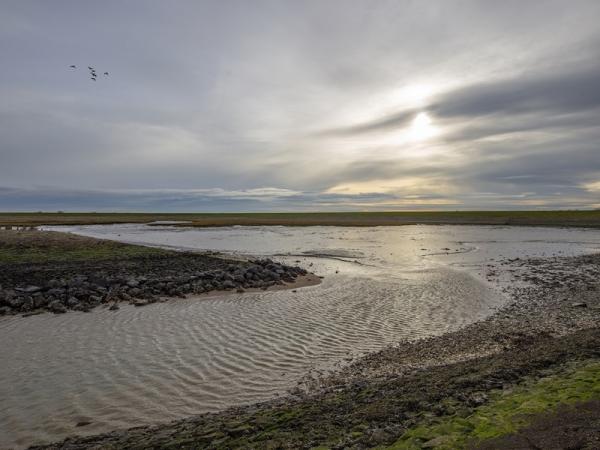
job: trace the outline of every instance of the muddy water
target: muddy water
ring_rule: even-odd
[[[189,249],[205,249],[261,255],[276,255],[279,260],[295,263],[324,276],[323,284],[291,291],[260,292],[179,300],[136,308],[126,306],[116,312],[99,309],[92,313],[0,318],[0,447],[25,447],[32,444],[60,439],[72,433],[89,434],[168,420],[208,411],[217,411],[232,405],[269,399],[293,387],[309,369],[326,370],[353,358],[404,339],[415,339],[449,331],[489,315],[507,300],[479,275],[491,261],[504,257],[567,255],[589,252],[600,248],[600,232],[583,230],[444,226],[356,228],[319,227],[301,228],[267,227],[244,227],[209,229],[185,229],[168,226],[119,225],[60,228],[77,233],[109,239]]]

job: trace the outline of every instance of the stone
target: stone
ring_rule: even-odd
[[[22,305],[24,302],[24,298],[22,297],[8,297],[6,301],[11,307],[15,309],[19,309]]]
[[[67,308],[60,301],[56,300],[53,300],[48,306],[49,309],[53,312],[58,314],[67,312]]]
[[[24,298],[23,303],[21,306],[21,311],[22,311],[26,312],[31,310],[34,308],[34,304],[33,299],[29,296],[28,296]]]
[[[421,445],[421,448],[436,448],[441,446],[447,443],[451,437],[446,435],[444,436],[439,436],[426,442]]]
[[[571,306],[577,308],[586,308],[587,306],[587,304],[583,302],[575,302],[577,303],[572,303]]]
[[[476,392],[471,395],[468,399],[468,404],[471,406],[475,407],[480,406],[487,402],[488,400],[488,395],[483,392]]]
[[[120,308],[119,306],[116,302],[112,304],[108,309],[112,311],[117,310],[121,309]]]
[[[222,286],[226,289],[232,289],[236,288],[236,286],[234,282],[228,279],[226,279],[222,284]]]
[[[78,298],[71,296],[73,297],[69,297],[66,303],[66,305],[72,308],[73,307],[77,306],[80,302]]]
[[[91,294],[88,301],[90,304],[95,306],[100,304],[101,302],[102,304],[102,298],[98,296],[92,295]]]
[[[59,280],[55,279],[52,279],[47,282],[47,287],[50,288],[59,288],[63,285],[62,284]]]
[[[24,287],[20,288],[20,287],[15,288],[16,291],[25,293],[29,293],[29,294],[38,292],[42,290],[42,288],[38,286],[31,285]]]
[[[34,308],[40,308],[47,305],[48,301],[41,293],[37,293],[32,297],[33,301]]]
[[[374,430],[371,434],[370,441],[376,444],[385,444],[390,438],[389,434],[382,429],[379,428]]]

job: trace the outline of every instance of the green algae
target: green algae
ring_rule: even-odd
[[[559,374],[519,385],[508,392],[496,391],[491,392],[487,403],[474,409],[468,417],[462,417],[458,414],[448,415],[437,418],[424,418],[422,424],[407,431],[392,445],[387,449],[400,450],[415,450],[425,448],[435,448],[441,450],[463,448],[469,444],[515,432],[531,423],[536,414],[554,410],[560,405],[577,403],[600,398],[600,362],[596,361],[583,365],[571,366]]]

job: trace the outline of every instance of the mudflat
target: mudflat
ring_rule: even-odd
[[[260,404],[234,408],[219,413],[205,414],[161,425],[121,430],[91,437],[73,438],[41,448],[64,449],[107,448],[394,448],[459,448],[485,446],[490,442],[533,427],[554,411],[565,425],[582,421],[580,416],[567,413],[568,404],[594,401],[600,397],[600,282],[600,255],[544,258],[519,261],[517,265],[530,275],[526,286],[515,285],[511,292],[512,302],[492,316],[455,332],[414,342],[403,342],[360,359],[340,371],[319,378],[307,377],[287,397]],[[588,430],[577,437],[580,448],[595,448],[597,432]],[[536,431],[544,443],[543,431]]]

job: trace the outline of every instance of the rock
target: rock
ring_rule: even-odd
[[[572,303],[571,306],[577,308],[586,308],[587,306],[587,304],[583,302],[575,302],[577,303]]]
[[[33,304],[34,308],[39,308],[43,307],[47,305],[48,301],[41,293],[36,293],[32,298],[33,300]]]
[[[441,446],[447,443],[451,437],[452,436],[439,436],[426,442],[421,445],[421,448],[436,448]]]
[[[30,294],[38,292],[42,290],[42,288],[38,286],[31,285],[21,288],[19,287],[15,288],[16,291]]]
[[[32,298],[28,296],[26,297],[25,297],[21,306],[21,311],[27,312],[28,311],[32,310],[34,307],[34,303]]]
[[[48,295],[58,296],[62,296],[65,292],[65,289],[61,288],[51,288],[45,293]]]
[[[476,392],[471,395],[468,399],[467,403],[471,406],[475,407],[480,406],[488,401],[488,395],[483,392]]]
[[[222,284],[223,288],[228,289],[232,289],[236,288],[236,286],[234,282],[228,279],[226,279]]]
[[[53,300],[48,306],[49,309],[53,312],[58,314],[67,312],[67,308],[58,300]]]
[[[116,302],[112,304],[108,309],[112,311],[117,310],[121,309],[120,308],[119,306]]]
[[[0,316],[2,315],[6,315],[11,313],[12,311],[13,310],[9,307],[7,306],[4,306],[0,307]]]
[[[62,283],[58,280],[56,279],[52,279],[48,281],[46,285],[49,288],[58,288],[62,287]]]
[[[66,306],[70,307],[74,307],[80,304],[80,300],[77,298],[73,296],[72,296],[68,298],[66,302]]]
[[[379,444],[385,444],[390,438],[389,434],[382,429],[379,429],[379,428],[374,430],[371,434],[370,440],[372,443]]]
[[[10,297],[6,299],[6,303],[14,309],[20,309],[24,302],[24,298],[20,297]]]
[[[136,279],[132,278],[128,280],[126,284],[130,287],[133,288],[137,287],[139,286],[139,282]]]
[[[239,288],[235,291],[238,293],[243,293],[246,291],[242,288]]]
[[[94,295],[91,295],[88,301],[91,305],[96,306],[102,303],[102,298]]]

